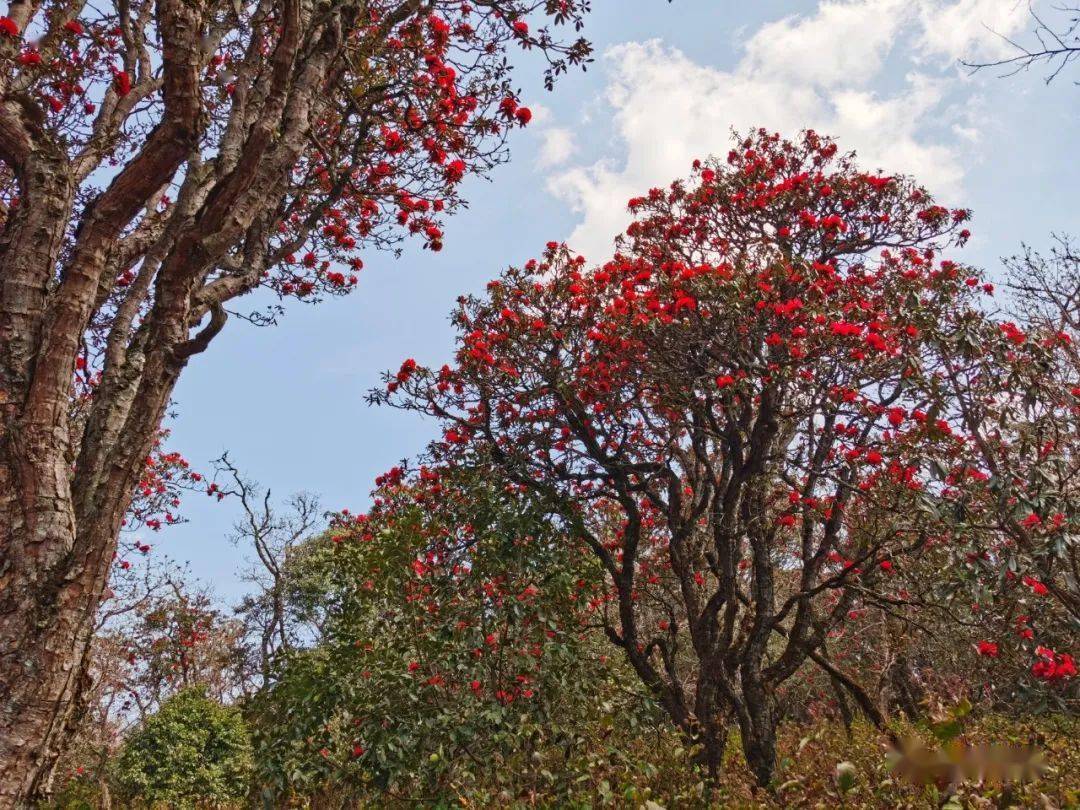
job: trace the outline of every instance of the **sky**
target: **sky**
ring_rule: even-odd
[[[838,139],[841,148],[856,150],[865,168],[913,174],[946,205],[973,208],[972,241],[954,258],[999,274],[1001,259],[1026,245],[1048,248],[1053,233],[1080,234],[1080,160],[1075,159],[1080,110],[1079,76],[1063,75],[1047,86],[1043,69],[1001,79],[1000,71],[971,74],[957,60],[989,60],[1008,53],[1003,36],[1023,38],[1030,29],[1027,0],[595,0],[586,31],[596,50],[596,63],[561,78],[552,94],[543,90],[541,65],[527,56],[519,60],[515,81],[535,115],[532,125],[511,141],[511,163],[463,186],[471,207],[446,223],[446,248],[439,254],[410,249],[401,257],[371,254],[354,295],[315,306],[292,306],[277,327],[259,328],[233,319],[208,352],[193,359],[176,390],[170,445],[204,473],[222,453],[281,501],[296,491],[315,493],[327,509],[365,510],[374,478],[435,438],[435,425],[414,415],[366,406],[363,395],[408,356],[430,366],[449,361],[454,347],[448,316],[459,294],[479,291],[502,270],[539,254],[548,240],[560,240],[595,261],[603,261],[615,236],[627,223],[626,200],[687,173],[694,158],[727,153],[731,130],[762,126],[792,137],[808,126]],[[251,551],[228,541],[239,505],[195,494],[182,503],[186,524],[140,534],[156,551],[184,563],[228,605],[247,588],[242,578]]]

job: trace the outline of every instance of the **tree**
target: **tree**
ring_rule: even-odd
[[[248,730],[238,710],[221,704],[209,698],[196,686],[181,691],[168,700],[129,737],[114,765],[114,776],[118,795],[130,806],[192,808],[211,803],[234,802],[244,798],[249,791],[252,762]]]
[[[290,615],[323,617],[316,638],[279,656],[272,680],[251,704],[260,782],[273,797],[330,795],[349,807],[364,800],[438,803],[474,789],[546,781],[546,791],[569,790],[582,773],[575,769],[582,748],[596,742],[583,738],[602,698],[614,701],[624,719],[652,717],[640,693],[612,690],[604,678],[611,667],[596,654],[598,640],[589,629],[589,605],[597,595],[595,569],[588,551],[564,540],[541,498],[492,481],[486,470],[398,467],[380,478],[373,508],[365,515],[341,514],[327,533],[310,539],[285,565]]]
[[[251,680],[241,648],[239,622],[222,617],[205,590],[192,587],[186,571],[152,554],[145,543],[137,542],[131,550],[139,559],[125,558],[113,568],[108,594],[100,606],[92,652],[86,665],[85,686],[79,690],[79,702],[70,721],[73,733],[62,754],[55,782],[62,794],[77,786],[84,790],[92,788],[102,808],[110,806],[109,767],[133,728],[159,710],[165,701],[183,689],[197,686],[219,703],[243,695]]]
[[[121,529],[177,380],[190,359],[207,349],[226,323],[228,302],[258,289],[262,302],[294,298],[310,302],[351,289],[365,248],[391,247],[411,233],[435,251],[442,245],[440,218],[460,205],[458,187],[466,173],[485,172],[504,158],[507,132],[530,121],[509,82],[508,48],[536,49],[547,61],[548,80],[589,57],[586,41],[559,42],[554,27],[580,28],[588,0],[345,0],[262,0],[252,3],[162,0],[90,5],[33,0],[12,4],[0,21],[0,415],[0,748],[0,806],[9,806],[46,790],[75,696],[79,672]],[[261,324],[275,319],[279,306],[245,316]]]
[[[250,544],[256,556],[245,579],[255,586],[255,591],[243,598],[236,611],[244,626],[249,664],[264,686],[269,683],[276,656],[294,648],[311,629],[289,609],[290,591],[299,585],[290,574],[292,559],[312,535],[322,534],[318,530],[323,518],[317,497],[306,493],[298,493],[289,498],[283,509],[274,507],[270,490],[265,490],[260,497],[258,484],[244,477],[225,455],[217,461],[218,471],[230,479],[219,486],[219,493],[238,499],[244,515],[234,526],[232,540],[236,544]]]
[[[955,554],[944,566],[965,581],[964,601],[975,606],[971,618],[985,630],[979,645],[987,658],[1003,655],[1026,662],[1027,676],[1015,679],[1021,687],[1031,676],[1051,687],[1065,687],[1077,672],[1070,648],[1080,630],[1080,556],[1074,519],[1080,507],[1080,435],[1077,418],[1080,413],[1080,309],[1076,253],[1063,237],[1046,257],[1027,248],[1022,255],[1006,260],[1011,314],[973,324],[941,346],[947,357],[942,382],[957,425],[967,438],[948,459],[943,494],[957,511],[953,531]]]
[[[767,784],[775,767],[776,690],[806,663],[823,668],[877,724],[884,721],[863,688],[827,659],[824,642],[864,600],[903,599],[893,575],[943,542],[953,519],[930,462],[949,458],[963,442],[938,384],[948,367],[941,347],[985,317],[976,304],[983,291],[978,276],[937,254],[968,239],[967,210],[946,210],[908,178],[864,173],[829,140],[809,131],[793,144],[760,130],[737,142],[725,161],[695,162],[694,178],[629,201],[635,216],[611,261],[592,269],[564,247],[550,242],[543,258],[502,275],[483,298],[463,298],[453,320],[460,332],[455,365],[432,371],[408,360],[371,399],[437,416],[445,432],[431,452],[442,464],[493,464],[513,484],[560,504],[567,535],[591,548],[610,584],[603,617],[607,634],[687,738],[699,746],[714,780],[719,770],[728,721],[737,723],[746,760],[760,784]]]

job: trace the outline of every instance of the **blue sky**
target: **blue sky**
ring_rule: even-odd
[[[1016,0],[754,0],[595,0],[587,32],[596,47],[597,61],[588,71],[563,77],[553,94],[542,90],[540,66],[525,58],[515,78],[537,116],[512,144],[512,160],[488,181],[472,181],[464,188],[472,206],[448,223],[443,253],[408,250],[402,258],[371,254],[355,295],[315,307],[293,306],[277,327],[259,329],[234,320],[206,354],[194,358],[177,390],[172,443],[202,472],[222,452],[280,499],[300,489],[318,494],[327,508],[364,509],[374,477],[418,450],[433,436],[433,426],[407,414],[365,406],[363,394],[408,356],[428,365],[448,361],[453,345],[447,316],[459,294],[477,290],[509,264],[519,264],[556,238],[598,260],[625,220],[625,199],[686,173],[693,157],[728,151],[728,130],[760,124],[790,135],[810,125],[858,151],[868,168],[912,172],[947,204],[974,208],[973,241],[957,258],[996,273],[999,258],[1026,244],[1047,246],[1052,232],[1080,233],[1076,194],[1080,177],[1075,145],[1080,116],[1080,92],[1067,75],[1047,87],[1038,71],[1003,80],[988,72],[971,77],[956,65],[957,57],[994,57],[1004,45],[993,31],[1022,37],[1028,27],[1027,4]],[[142,535],[158,552],[189,563],[193,574],[231,603],[245,588],[240,577],[247,551],[227,542],[237,505],[189,496],[182,510],[189,523]]]

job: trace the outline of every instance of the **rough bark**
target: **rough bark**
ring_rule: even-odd
[[[163,36],[163,115],[141,150],[81,214],[78,231],[58,278],[53,276],[65,232],[75,217],[76,168],[58,145],[29,118],[25,108],[4,107],[2,156],[15,170],[21,194],[19,213],[5,224],[0,249],[4,271],[0,329],[5,339],[0,382],[0,547],[3,551],[0,585],[0,806],[17,806],[49,791],[52,771],[75,711],[95,614],[104,589],[120,526],[140,470],[135,460],[112,466],[113,489],[94,487],[87,502],[79,504],[71,470],[74,455],[70,394],[76,354],[90,318],[109,256],[122,231],[146,205],[153,192],[172,178],[199,137],[198,42],[202,25],[199,5],[162,0],[156,9]],[[147,432],[133,449],[145,457],[154,436]]]

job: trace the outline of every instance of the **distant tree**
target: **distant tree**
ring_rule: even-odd
[[[778,689],[804,666],[818,666],[879,725],[884,719],[865,689],[827,657],[826,640],[867,605],[906,604],[910,598],[899,574],[923,560],[936,559],[957,525],[955,495],[983,491],[984,474],[944,478],[968,443],[963,416],[947,386],[955,359],[998,360],[972,336],[1005,333],[977,303],[988,290],[977,274],[938,254],[967,240],[968,211],[944,209],[910,179],[864,172],[832,142],[810,131],[793,143],[760,130],[736,143],[726,159],[695,163],[694,176],[629,201],[636,216],[610,261],[590,269],[583,258],[552,242],[543,257],[492,281],[484,298],[464,298],[453,319],[459,331],[456,365],[430,370],[409,359],[372,399],[437,416],[445,432],[432,454],[441,463],[491,463],[514,485],[561,504],[566,534],[591,548],[610,584],[603,617],[607,634],[684,734],[700,747],[713,778],[718,774],[729,722],[737,723],[746,760],[760,784],[768,784],[775,766]]]
[[[181,691],[166,701],[157,712],[145,719],[127,739],[113,766],[116,795],[129,807],[149,807],[192,808],[241,801],[249,792],[252,763],[251,746],[246,725],[237,709],[225,706],[210,698],[197,686]]]
[[[255,588],[243,598],[236,611],[244,626],[249,664],[263,686],[269,682],[275,657],[295,647],[305,630],[304,622],[295,622],[289,604],[289,590],[295,586],[288,569],[299,548],[325,525],[318,497],[305,493],[294,494],[281,506],[275,505],[269,489],[261,490],[257,482],[245,477],[226,455],[216,461],[218,475],[214,479],[221,493],[235,498],[242,510],[242,516],[234,525],[231,539],[233,543],[254,553],[244,579]]]
[[[10,807],[46,792],[78,686],[95,616],[132,497],[157,486],[141,486],[172,392],[184,368],[224,328],[229,302],[258,289],[271,308],[245,316],[260,323],[273,322],[284,298],[312,302],[352,289],[366,249],[394,246],[412,233],[433,251],[442,246],[441,218],[460,206],[459,183],[470,173],[484,173],[505,158],[506,134],[531,118],[510,84],[509,50],[532,49],[547,63],[547,80],[590,57],[586,41],[560,42],[553,28],[579,29],[589,0],[319,0],[258,0],[249,4],[216,0],[155,0],[94,4],[33,0],[12,3],[0,23],[0,531],[0,807]]]
[[[108,767],[133,728],[160,709],[163,702],[181,690],[197,685],[217,701],[233,701],[254,689],[257,678],[247,667],[241,623],[214,608],[211,592],[192,583],[189,572],[157,554],[150,554],[146,544],[136,540],[112,573],[109,590],[99,610],[92,653],[85,662],[78,702],[70,718],[71,731],[55,776],[56,789],[70,789],[73,783],[94,784],[103,804],[109,803]]]

